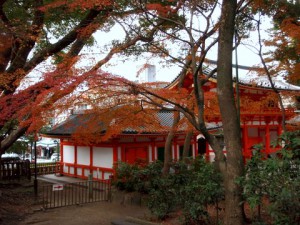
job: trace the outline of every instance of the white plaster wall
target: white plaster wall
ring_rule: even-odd
[[[111,174],[112,176],[112,173],[105,172],[104,175],[104,179],[109,179],[110,177]]]
[[[103,167],[106,168],[112,168],[113,166],[113,148],[103,147],[93,147],[93,166]]]
[[[68,163],[74,163],[75,161],[75,147],[73,146],[68,145],[64,145],[63,148],[63,162]]]
[[[90,165],[90,148],[86,146],[78,146],[77,149],[77,164],[86,165]]]
[[[68,168],[64,163],[63,167],[63,171],[64,173],[68,173]]]
[[[100,179],[102,178],[102,172],[98,170],[97,171],[93,170],[93,178]]]
[[[83,174],[82,173],[82,169],[81,168],[77,168],[77,175],[82,176]]]
[[[88,177],[89,173],[90,175],[90,170],[88,169],[84,169],[84,174],[83,175],[87,177]]]

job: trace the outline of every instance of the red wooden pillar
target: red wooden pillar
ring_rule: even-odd
[[[117,163],[118,161],[118,147],[119,146],[115,145],[113,147],[113,163]]]
[[[119,146],[115,145],[113,147],[113,167],[115,168],[117,166],[118,160],[118,147]],[[114,169],[114,174],[115,176],[115,172],[116,172]]]
[[[244,146],[243,151],[243,156],[247,158],[247,157],[251,157],[252,155],[252,153],[249,148],[248,139],[249,138],[248,135],[248,127],[247,122],[244,122],[243,127],[242,133],[244,145],[242,146]]]
[[[271,146],[270,139],[270,132],[269,121],[266,121],[265,139],[266,141],[265,146],[266,156],[267,158],[270,153],[270,144]]]
[[[74,175],[77,176],[77,145],[75,145],[74,148],[74,155],[75,159],[74,164]]]
[[[93,148],[94,147],[90,146],[90,167],[89,165],[90,169],[90,174],[93,174]]]

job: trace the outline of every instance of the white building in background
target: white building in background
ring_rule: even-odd
[[[141,73],[139,75],[139,83],[152,82],[156,82],[156,67],[155,65],[147,64],[141,67],[140,65],[137,70],[141,70]]]

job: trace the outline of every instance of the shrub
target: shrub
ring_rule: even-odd
[[[118,162],[116,168],[116,176],[113,181],[113,184],[120,190],[124,190],[130,192],[134,191],[135,190],[134,185],[135,187],[135,176],[134,178],[135,171],[138,171],[139,169],[137,165],[134,165],[128,164],[124,162]]]
[[[223,196],[223,189],[221,185],[221,175],[214,170],[213,164],[205,162],[205,159],[197,158],[193,163],[190,169],[188,178],[189,178],[187,185],[182,186],[180,193],[184,219],[186,224],[210,224],[210,218],[206,207],[210,204],[216,204]]]
[[[251,160],[247,163],[246,170],[246,174],[241,181],[244,188],[244,195],[245,199],[249,204],[252,210],[256,207],[259,207],[262,203],[263,196],[266,196],[269,201],[268,212],[273,221],[273,224],[280,225],[292,225],[300,222],[300,170],[299,155],[300,137],[294,133],[284,133],[279,139],[280,142],[284,141],[286,144],[283,149],[278,152],[276,156],[263,160],[262,154],[258,150],[253,156]],[[262,221],[259,211],[258,213],[258,218],[256,218],[257,222]]]
[[[189,166],[182,161],[171,162],[170,174],[162,176],[162,163],[159,161],[151,163],[145,166],[131,165],[124,163],[119,163],[118,165],[115,182],[116,186],[123,190],[147,193],[149,198],[147,203],[151,213],[159,219],[165,219],[173,211],[181,209],[183,212],[184,221],[188,224],[208,223],[209,217],[207,210],[207,205],[216,203],[223,195],[223,190],[221,186],[221,176],[214,169],[213,165],[209,163],[206,163],[204,159],[199,158],[190,161],[191,163]]]

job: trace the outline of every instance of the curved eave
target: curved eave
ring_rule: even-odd
[[[273,88],[269,86],[264,86],[256,84],[252,84],[246,83],[242,81],[239,81],[238,84],[240,88],[248,89],[259,90],[264,90],[273,91]],[[275,89],[279,91],[297,92],[300,92],[300,86],[299,89],[293,88],[295,89],[284,88],[276,86],[275,85]],[[212,82],[217,83],[217,79],[216,77],[212,77],[208,79]],[[236,87],[237,83],[236,81],[233,81],[233,87]],[[292,86],[291,84],[290,86]]]
[[[270,84],[264,85],[260,85],[260,83],[266,83],[270,82],[267,80],[263,80],[254,85],[253,83],[248,83],[240,79],[238,80],[240,81],[233,80],[233,86],[235,87],[237,83],[241,86],[245,86],[245,88],[250,88],[260,90],[273,90],[273,89]],[[300,87],[295,85],[289,84],[282,81],[273,81],[274,85],[276,89],[276,90],[281,91],[295,92],[299,92],[300,91]],[[177,86],[181,77],[181,74],[178,74],[169,84],[164,87],[164,88],[168,89],[172,89]],[[208,76],[212,69],[208,67],[206,67],[203,71],[203,75]],[[209,80],[216,83],[217,81],[217,74],[213,75],[215,76],[209,78]],[[251,67],[241,66],[239,64],[238,68],[241,69],[256,69]],[[279,83],[283,84],[278,86],[278,82]],[[287,86],[283,87],[281,85],[285,85]]]
[[[44,134],[46,133],[40,135],[43,137],[52,138],[58,138],[56,139],[63,138],[69,138],[72,136],[69,134],[46,134],[48,133]]]

